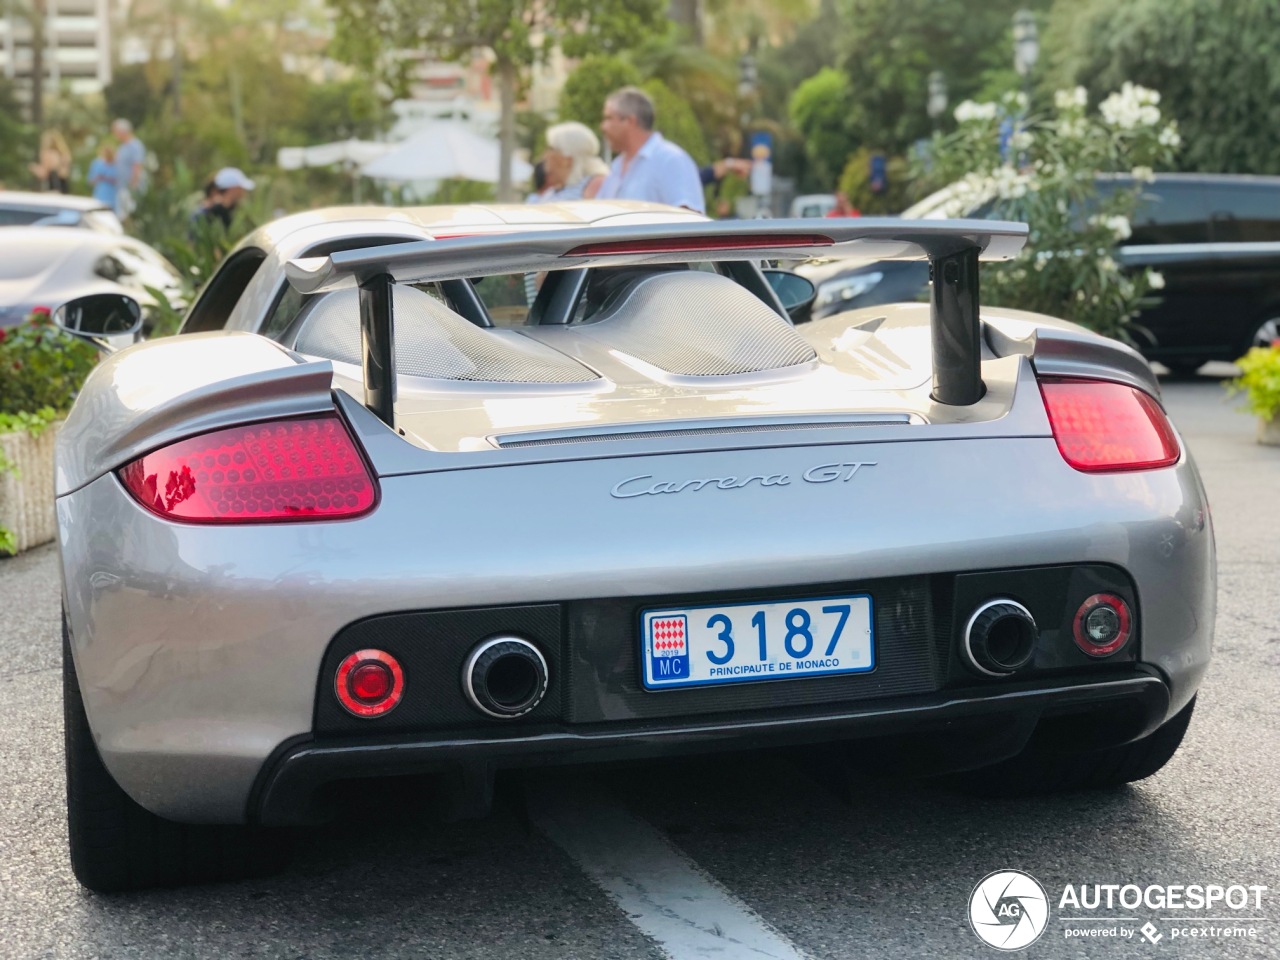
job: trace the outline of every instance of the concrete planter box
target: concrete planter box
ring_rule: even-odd
[[[1257,439],[1259,443],[1267,445],[1280,446],[1280,412],[1269,421],[1259,417],[1257,421]]]
[[[0,434],[0,463],[7,462],[16,466],[16,472],[12,469],[0,469],[0,527],[11,531],[16,537],[18,553],[53,540],[56,535],[54,508],[54,454],[56,439],[61,420],[49,425],[36,438],[24,432]]]

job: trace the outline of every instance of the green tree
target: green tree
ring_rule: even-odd
[[[844,28],[839,46],[853,96],[849,104],[851,128],[856,140],[874,149],[902,155],[914,141],[930,136],[931,122],[926,112],[928,74],[938,69],[946,78],[952,104],[971,98],[983,91],[993,73],[1009,77],[1013,53],[1011,34],[1012,14],[1019,9],[1044,10],[1049,0],[987,0],[982,4],[933,0],[838,0]]]
[[[641,84],[643,78],[639,71],[630,61],[616,55],[592,55],[584,59],[568,77],[560,92],[557,105],[557,116],[562,121],[578,121],[594,129],[600,124],[604,101],[611,92],[625,86]]]
[[[607,53],[628,47],[657,23],[664,8],[663,0],[328,0],[336,16],[337,55],[369,70],[381,70],[403,80],[405,62],[390,63],[389,51],[418,49],[443,59],[457,59],[483,49],[491,54],[500,98],[500,165],[499,198],[513,199],[509,170],[516,139],[516,98],[521,79],[531,65],[548,56],[557,45],[570,57],[595,51]]]
[[[29,177],[28,164],[34,157],[35,140],[33,130],[21,121],[19,107],[10,82],[0,76],[0,186],[14,187],[25,184]]]
[[[1266,0],[1056,0],[1045,36],[1052,79],[1062,85],[1082,84],[1095,96],[1128,80],[1162,91],[1161,108],[1177,119],[1186,144],[1179,161],[1184,169],[1212,172],[1275,173],[1280,142],[1280,3]]]
[[[853,130],[851,104],[854,99],[847,74],[828,66],[799,85],[791,97],[789,108],[791,122],[804,138],[807,153],[816,174],[829,187],[834,185],[844,168],[849,155],[859,145]]]

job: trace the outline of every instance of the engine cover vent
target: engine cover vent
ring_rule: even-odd
[[[774,370],[816,361],[816,352],[790,324],[749,291],[725,276],[697,271],[666,271],[635,280],[607,303],[596,319],[577,328],[581,334],[669,373],[688,376],[723,376]]]
[[[393,295],[396,370],[399,375],[461,381],[523,383],[582,383],[599,379],[597,374],[556,350],[514,333],[509,335],[477,327],[432,296],[411,286],[395,285]],[[359,291],[353,288],[329,292],[309,311],[293,348],[301,353],[361,366],[362,360],[359,314]]]

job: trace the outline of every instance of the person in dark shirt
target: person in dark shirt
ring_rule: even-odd
[[[204,188],[205,196],[201,205],[192,216],[192,223],[220,221],[225,229],[230,229],[238,203],[256,186],[255,182],[246,176],[239,168],[227,167],[219,170]]]

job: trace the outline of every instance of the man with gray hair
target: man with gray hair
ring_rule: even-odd
[[[111,130],[119,145],[116,152],[115,171],[116,193],[116,213],[121,220],[126,219],[136,207],[136,195],[143,187],[146,146],[135,136],[131,122],[120,117],[112,123]]]
[[[697,165],[686,152],[654,130],[655,114],[652,101],[645,92],[635,87],[625,87],[609,95],[604,106],[601,129],[615,155],[610,172],[596,195],[597,199],[622,199],[650,201],[685,207],[700,213],[705,213],[705,201]]]

